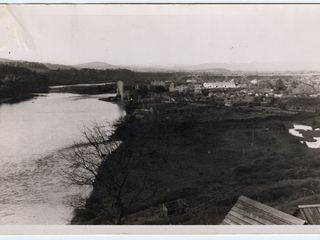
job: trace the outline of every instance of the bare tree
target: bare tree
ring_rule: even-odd
[[[86,204],[86,208],[99,209],[103,212],[105,218],[114,224],[120,224],[124,213],[127,213],[138,207],[145,201],[149,199],[153,196],[156,190],[156,181],[149,172],[149,164],[135,155],[129,146],[121,141],[113,141],[110,136],[114,133],[114,128],[109,125],[105,126],[100,126],[96,124],[91,128],[86,128],[83,132],[84,140],[75,146],[71,153],[63,156],[67,160],[66,173],[71,183],[78,185],[92,185],[94,189]]]

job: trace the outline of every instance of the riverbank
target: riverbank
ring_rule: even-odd
[[[20,95],[13,98],[14,97],[10,98],[0,98],[0,104],[5,103],[10,103],[8,104],[16,103],[31,99],[36,96],[38,95],[36,94],[22,94],[24,95]]]
[[[57,92],[70,93],[86,95],[94,95],[112,93],[116,94],[116,84],[112,83],[107,83],[105,84],[98,84],[86,85],[84,86],[80,84],[78,85],[71,85],[55,86],[51,87],[50,90],[52,92]]]
[[[300,143],[300,139],[291,135],[288,131],[295,123],[303,123],[320,122],[320,117],[315,113],[307,113],[265,112],[260,110],[222,107],[214,107],[209,104],[181,104],[171,103],[133,104],[127,110],[128,114],[119,126],[113,137],[124,142],[131,152],[135,153],[134,157],[149,161],[149,172],[158,179],[158,189],[153,198],[138,207],[127,212],[123,217],[122,224],[219,224],[241,194],[293,215],[298,204],[314,204],[320,202],[319,180],[320,164],[318,157],[320,149],[311,149]],[[106,217],[99,209],[88,208],[76,211],[71,224],[107,224]],[[162,203],[183,199],[188,207],[187,212],[180,214],[176,213],[165,217],[162,211]],[[104,190],[95,188],[89,200],[99,198],[98,193]]]

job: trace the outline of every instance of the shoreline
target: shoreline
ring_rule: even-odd
[[[15,97],[7,98],[0,98],[0,104],[4,104],[2,103],[9,104],[17,103],[31,99],[36,96],[38,96],[38,94],[32,93],[31,94],[27,94],[21,95]]]

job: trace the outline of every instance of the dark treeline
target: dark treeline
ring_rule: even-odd
[[[104,70],[88,69],[77,69],[73,68],[63,69],[49,69],[41,65],[41,69],[37,64],[33,65],[30,62],[31,65],[22,66],[18,65],[16,66],[12,64],[0,64],[0,99],[11,98],[17,98],[38,92],[48,92],[48,86],[62,85],[83,84],[105,83],[116,82],[120,81],[124,82],[127,88],[131,86],[133,88],[138,84],[144,85],[154,81],[180,80],[182,76],[180,73],[158,72],[136,72],[125,69],[108,69]],[[115,92],[115,85],[111,86],[99,86],[99,91],[106,90],[105,92]],[[95,89],[84,89],[86,94],[91,91],[95,91]],[[111,87],[113,89],[104,89],[107,87]]]
[[[42,93],[48,91],[48,79],[46,75],[36,73],[27,68],[21,67],[17,67],[5,65],[0,65],[0,99],[11,98],[18,98],[35,93]]]
[[[51,70],[46,73],[49,80],[49,85],[53,86],[56,85],[62,85],[77,84],[81,83],[86,84],[101,83],[116,82],[121,80],[125,83],[148,83],[151,81],[157,80],[164,81],[170,79],[176,75],[172,73],[154,72],[135,72],[130,70],[124,69],[108,69],[104,70],[88,69],[77,69],[72,68],[68,69]]]
[[[45,64],[36,62],[20,61],[9,61],[5,62],[5,65],[13,67],[18,67],[31,69],[38,72],[42,72],[49,69],[48,68]]]

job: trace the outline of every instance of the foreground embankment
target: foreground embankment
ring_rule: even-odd
[[[264,113],[248,109],[214,108],[208,105],[192,105],[166,104],[161,103],[131,106],[125,119],[118,127],[114,135],[114,139],[122,141],[126,150],[131,152],[131,157],[142,162],[147,162],[148,171],[157,181],[157,191],[146,201],[124,211],[121,223],[126,224],[219,224],[241,194],[293,215],[298,204],[306,203],[311,204],[320,202],[319,180],[320,168],[319,154],[320,149],[311,149],[300,143],[300,139],[290,134],[288,130],[295,123],[320,123],[320,118],[317,113],[309,114]],[[88,201],[85,209],[77,209],[71,224],[108,224],[107,215],[100,209],[94,207],[93,201],[104,202],[101,194],[104,190],[102,186],[97,184]],[[181,198],[187,207],[187,211],[164,216],[161,204]]]

